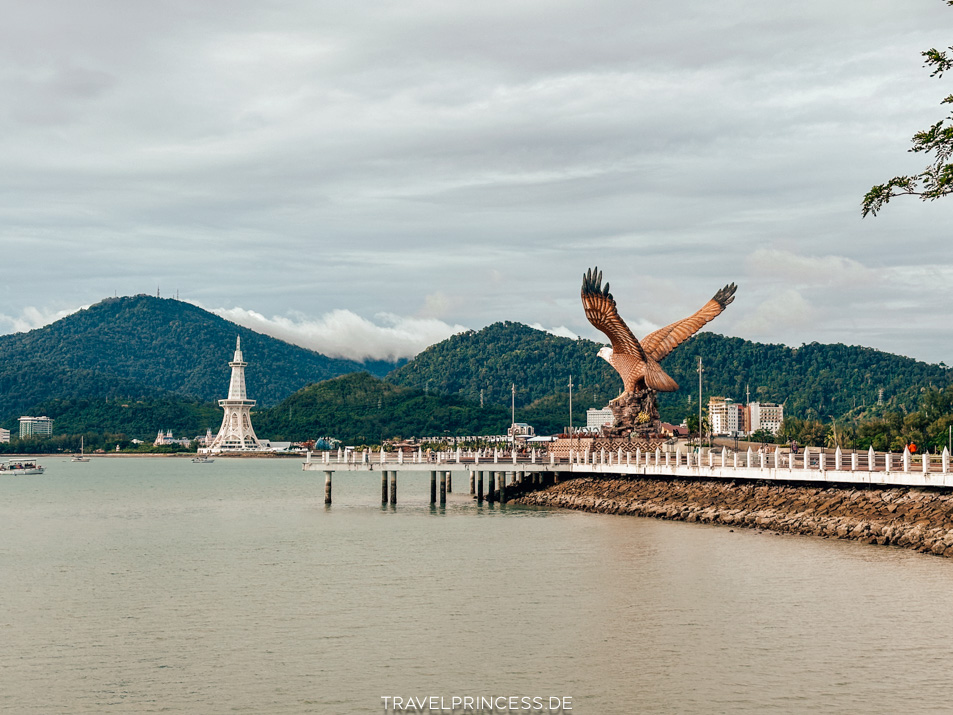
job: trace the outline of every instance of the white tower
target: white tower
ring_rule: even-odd
[[[208,452],[235,451],[255,451],[262,448],[251,424],[250,411],[257,401],[247,399],[244,370],[247,365],[243,360],[239,337],[236,341],[236,348],[233,361],[229,363],[232,370],[228,398],[218,402],[224,410],[223,422],[218,434],[209,446]]]

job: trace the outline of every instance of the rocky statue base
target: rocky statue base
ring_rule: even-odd
[[[638,439],[658,435],[660,431],[660,421],[657,404],[657,395],[656,390],[647,389],[624,393],[609,403],[608,407],[612,410],[614,418],[614,424],[602,427],[600,435],[606,438]]]

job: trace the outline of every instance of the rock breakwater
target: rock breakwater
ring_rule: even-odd
[[[870,544],[893,545],[953,558],[953,493],[902,487],[882,488],[856,488],[821,485],[793,485],[711,480],[620,478],[577,478],[521,496],[513,501],[522,504],[565,508],[611,514],[623,514],[769,530],[778,532],[857,540]]]

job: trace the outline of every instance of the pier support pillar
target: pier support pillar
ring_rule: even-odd
[[[470,495],[475,495],[475,472],[471,471],[469,472],[470,490]]]
[[[447,498],[447,479],[448,471],[441,471],[440,484],[440,504],[445,506]]]
[[[484,471],[478,471],[477,476],[477,499],[478,503],[482,503],[484,496]]]
[[[329,506],[332,502],[332,471],[325,471],[326,476],[325,487],[325,504]]]
[[[448,471],[446,472],[447,480],[447,491],[448,493],[452,493],[452,471]]]
[[[496,472],[490,470],[489,477],[487,500],[491,503],[495,501],[495,491],[496,487],[495,484]]]
[[[390,505],[396,505],[397,501],[397,471],[391,471],[390,492]]]
[[[431,478],[430,485],[430,504],[433,505],[436,503],[437,485],[437,475],[436,471],[431,471],[430,474]]]
[[[387,471],[382,470],[381,474],[382,476],[381,482],[381,486],[382,504],[386,504],[388,501],[388,492],[387,475]]]

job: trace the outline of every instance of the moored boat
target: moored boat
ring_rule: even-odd
[[[72,456],[71,461],[74,462],[88,462],[90,461],[89,457],[85,456],[84,451],[84,438],[85,437],[81,436],[81,448],[80,453]]]
[[[38,465],[35,459],[16,459],[3,462],[0,462],[0,475],[28,475],[43,474],[45,470],[42,466]]]
[[[194,463],[211,463],[215,460],[202,455],[194,457],[191,461]]]

